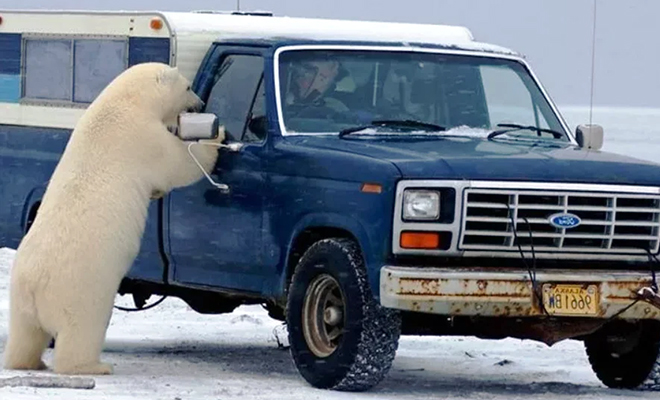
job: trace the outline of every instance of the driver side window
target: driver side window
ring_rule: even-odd
[[[233,141],[240,140],[247,129],[246,125],[255,95],[263,73],[263,57],[256,55],[237,54],[225,56],[214,78],[214,83],[209,95],[205,109],[206,113],[214,113],[218,118],[220,126],[224,125],[226,137]],[[259,101],[258,93],[256,100]],[[256,140],[248,140],[253,142]]]
[[[260,81],[259,86],[250,111],[247,118],[247,124],[244,130],[242,141],[249,143],[258,143],[264,141],[267,127],[266,124],[267,118],[266,111],[265,92],[263,78]]]

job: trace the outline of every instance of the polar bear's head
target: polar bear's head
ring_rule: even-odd
[[[192,91],[190,81],[183,76],[176,67],[172,67],[163,63],[149,62],[135,65],[127,69],[111,83],[105,90],[107,96],[116,97],[121,97],[123,101],[128,101],[146,114],[155,116],[165,123],[169,125],[175,122],[179,113],[188,110],[199,110],[204,104],[198,96]]]
[[[176,67],[165,66],[157,73],[156,77],[157,85],[161,100],[160,104],[162,108],[164,121],[175,121],[179,113],[187,110],[196,111],[200,110],[204,103],[201,100],[192,90],[190,81],[183,76]]]

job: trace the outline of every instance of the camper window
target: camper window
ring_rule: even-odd
[[[50,39],[38,38],[26,38],[24,46],[24,77],[23,100],[70,102],[85,104],[91,103],[104,87],[127,67],[127,41],[115,39],[65,38]]]
[[[127,67],[127,54],[126,43],[122,41],[96,40],[75,40],[74,67],[74,102],[91,103],[95,98],[103,89],[108,84]]]
[[[71,72],[71,57],[72,45],[70,40],[54,40],[28,39],[25,45],[25,72],[24,97],[34,99],[59,100],[70,100],[72,95]]]

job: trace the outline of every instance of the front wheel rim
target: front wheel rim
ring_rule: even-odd
[[[339,283],[331,276],[327,274],[321,274],[313,279],[309,285],[304,298],[302,314],[302,325],[304,337],[308,347],[313,354],[320,358],[325,358],[331,355],[339,345],[344,332],[345,320],[345,299]]]

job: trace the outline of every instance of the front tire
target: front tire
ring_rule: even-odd
[[[611,388],[660,390],[660,325],[656,323],[642,323],[638,324],[618,323],[602,329],[585,339],[585,347],[592,369],[602,383]]]
[[[299,262],[293,275],[287,302],[286,314],[291,352],[296,366],[303,378],[314,387],[346,391],[365,391],[378,384],[387,375],[395,356],[400,335],[401,320],[398,311],[384,308],[376,302],[370,289],[362,256],[357,244],[352,240],[340,238],[331,238],[316,242],[305,253]]]

